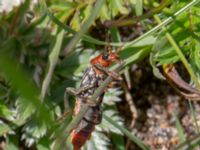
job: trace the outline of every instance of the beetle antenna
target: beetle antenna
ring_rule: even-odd
[[[112,47],[110,43],[110,37],[109,33],[106,34],[106,38],[107,46],[106,45],[105,50],[108,54],[111,50],[112,52]]]

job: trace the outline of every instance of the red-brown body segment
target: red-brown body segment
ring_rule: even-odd
[[[109,48],[106,50],[107,51],[103,53],[94,58],[90,61],[91,65],[99,64],[104,67],[108,67],[114,62],[119,62],[120,59],[117,53],[112,52],[112,50],[113,49]]]
[[[77,132],[76,130],[73,130],[71,135],[72,137],[72,142],[74,150],[80,150],[81,148],[90,137],[92,132],[93,132],[95,128],[95,124],[90,123],[86,122],[88,121],[82,120],[80,125],[78,125],[83,127]]]
[[[84,99],[86,99],[94,94],[94,93],[99,86],[100,84],[107,76],[104,72],[95,67],[96,64],[100,65],[103,67],[108,67],[110,66],[112,62],[116,62],[119,61],[119,56],[110,49],[107,49],[107,51],[99,55],[91,60],[90,62],[92,66],[86,69],[80,87],[82,87],[90,85],[94,85],[94,87],[79,94],[77,99],[74,111],[74,116],[76,116],[79,112],[81,107],[84,103]],[[95,128],[95,125],[100,123],[102,118],[102,111],[101,104],[103,99],[104,93],[98,97],[96,101],[97,102],[96,106],[90,106],[88,110],[78,125],[72,132],[71,136],[72,138],[72,142],[74,149],[75,150],[80,150],[81,148],[86,142],[90,137]]]

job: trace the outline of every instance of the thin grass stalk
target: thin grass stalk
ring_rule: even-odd
[[[49,56],[49,68],[44,80],[42,84],[41,96],[41,100],[44,101],[45,96],[47,92],[49,85],[53,75],[54,70],[56,66],[58,59],[61,48],[64,35],[64,30],[59,30],[57,33],[57,38],[56,36],[55,44],[52,51]]]
[[[75,46],[79,41],[84,34],[85,34],[96,18],[96,17],[98,14],[101,8],[104,3],[104,0],[97,0],[92,10],[91,11],[90,15],[85,21],[81,27],[81,30],[75,34],[75,35],[69,43],[66,48],[64,52],[65,54],[65,55],[74,49]]]
[[[114,121],[112,119],[105,115],[103,115],[104,119],[110,123],[117,128],[131,140],[135,143],[143,150],[149,150],[149,148],[145,145],[144,145],[140,139],[139,139],[133,134],[128,130],[125,128],[121,126]]]

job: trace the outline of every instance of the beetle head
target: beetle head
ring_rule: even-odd
[[[118,54],[116,53],[118,52],[113,52],[111,46],[108,46],[105,51],[96,57],[94,58],[90,61],[92,65],[93,63],[93,65],[95,64],[99,64],[104,67],[108,67],[114,62],[118,63],[119,61],[120,63],[120,58]]]

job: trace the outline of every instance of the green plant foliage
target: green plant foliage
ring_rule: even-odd
[[[51,10],[51,11],[55,12],[56,16],[57,17],[62,21],[68,21],[70,26],[73,28],[71,29],[80,30],[80,25],[88,18],[90,14],[95,1],[91,0],[90,1],[84,2],[84,3],[80,1],[73,1],[75,2],[69,1],[61,2],[53,1],[50,6]],[[106,3],[104,3],[101,9],[97,18],[98,19],[100,19],[103,23],[103,21],[111,19],[120,14],[128,14],[129,12],[129,10],[123,5],[125,4],[123,0],[117,0],[119,1],[111,0],[107,0]]]
[[[200,60],[199,59],[200,55],[199,57],[200,53],[200,44],[198,40],[195,40],[194,42],[195,46],[193,46],[193,48],[191,50],[191,56],[189,57],[191,57],[190,61],[191,59],[191,64],[194,69],[195,72],[198,76],[199,79],[200,75],[198,70],[200,69]]]
[[[25,140],[25,142],[27,145],[28,146],[34,145],[32,144],[39,141],[38,140],[42,138],[46,134],[47,130],[47,126],[46,123],[42,122],[43,121],[39,122],[35,120],[34,121],[30,121],[26,123],[26,124],[23,128],[22,140]]]
[[[200,22],[200,20],[198,16],[197,15],[195,10],[196,9],[198,9],[198,5],[197,7],[194,7],[194,10],[189,11],[191,12],[186,12],[179,17],[177,17],[175,22],[167,27],[167,31],[171,34],[176,41],[180,47],[182,51],[186,56],[190,54],[191,48],[194,47],[193,40],[197,38],[200,34],[199,30],[197,29]],[[165,35],[167,33],[164,30],[160,32],[159,36],[158,36],[153,48],[154,56],[154,60],[158,62],[161,64],[174,63],[180,60],[179,57],[176,52],[167,39]]]

